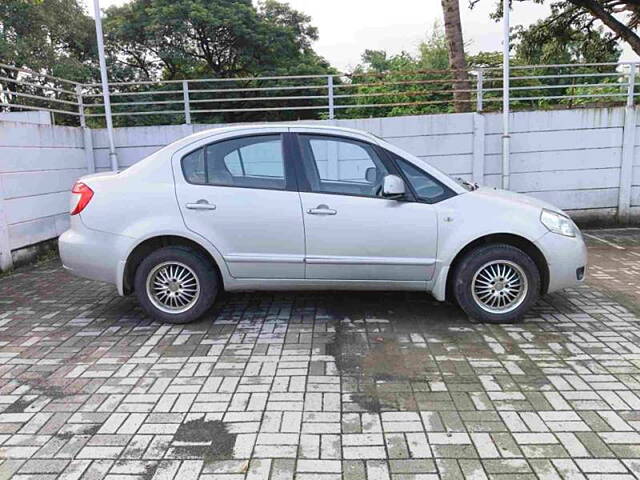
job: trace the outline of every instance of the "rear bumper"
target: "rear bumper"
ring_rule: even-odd
[[[574,237],[568,237],[553,233],[548,232],[535,242],[544,255],[547,261],[549,272],[549,283],[547,291],[549,293],[577,285],[584,282],[587,263],[587,249],[585,244],[581,235]],[[579,269],[584,269],[581,277],[579,274]]]
[[[118,292],[122,293],[121,283],[122,269],[131,244],[133,240],[125,236],[98,231],[87,228],[82,222],[80,218],[72,217],[71,228],[60,236],[58,242],[60,255],[64,268],[76,275],[81,277],[113,284],[118,286]]]

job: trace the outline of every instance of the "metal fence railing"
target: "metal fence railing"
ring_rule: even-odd
[[[0,112],[28,110],[45,111],[68,118],[74,118],[78,123],[81,116],[82,85],[76,82],[26,69],[0,63]]]
[[[320,75],[223,78],[127,82],[110,82],[110,95],[114,124],[119,125],[231,122],[323,118],[349,118],[447,112],[454,111],[454,101],[467,104],[470,111],[497,111],[501,109],[503,95],[501,67],[476,67],[469,70],[469,82],[455,81],[452,70],[418,70],[397,72]],[[568,108],[591,105],[634,104],[638,95],[635,80],[638,64],[629,62],[549,65],[516,65],[511,67],[509,94],[509,103],[512,109]],[[59,123],[101,126],[104,121],[104,105],[100,83],[82,84],[28,70],[0,64],[0,111],[29,110],[44,110],[52,113]]]

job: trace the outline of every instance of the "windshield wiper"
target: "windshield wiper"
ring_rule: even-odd
[[[457,180],[460,184],[466,187],[471,191],[475,191],[475,190],[479,189],[479,184],[475,182],[471,182],[458,177]]]

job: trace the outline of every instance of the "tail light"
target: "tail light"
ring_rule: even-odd
[[[72,195],[72,206],[70,214],[75,215],[81,213],[91,200],[94,194],[93,190],[85,184],[81,182],[76,182],[73,186],[71,191]],[[75,200],[75,207],[73,203]]]

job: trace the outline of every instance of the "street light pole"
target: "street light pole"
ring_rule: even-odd
[[[502,189],[509,189],[510,183],[510,129],[509,124],[510,102],[510,62],[509,58],[510,50],[510,41],[509,37],[510,31],[510,0],[503,0],[503,124],[502,147]]]
[[[99,60],[101,79],[103,94],[105,112],[105,116],[109,142],[109,155],[111,168],[114,172],[118,172],[118,163],[114,140],[112,118],[108,80],[104,48],[103,34],[100,9],[99,0],[93,0],[94,7],[96,32]]]

